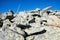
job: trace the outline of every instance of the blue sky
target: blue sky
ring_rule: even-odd
[[[48,6],[52,6],[52,8],[50,9],[55,10],[60,10],[60,0],[0,0],[0,12],[6,12],[10,9],[11,9],[15,12],[16,12],[18,11],[16,10],[21,11],[27,10],[25,11],[29,10],[33,10],[37,8],[38,8],[42,9]],[[19,9],[18,10],[18,8],[19,8]]]

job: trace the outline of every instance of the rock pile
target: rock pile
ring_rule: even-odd
[[[10,11],[6,13],[0,14],[0,40],[60,40],[60,28],[56,27],[49,26],[48,23],[49,25],[52,21],[53,18],[54,20],[57,24],[60,24],[60,19],[59,19],[55,16],[60,15],[60,11],[54,11],[50,10],[51,6],[50,6],[46,8],[45,8],[42,10],[41,11],[38,7],[36,10],[34,10],[23,12],[14,13],[11,9]],[[57,19],[57,20],[56,21],[56,19]]]

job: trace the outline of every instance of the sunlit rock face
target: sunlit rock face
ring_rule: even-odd
[[[50,6],[48,7],[47,7],[41,10],[38,8],[34,10],[28,11],[24,12],[26,11],[15,13],[11,10],[10,10],[7,12],[0,14],[0,40],[60,40],[60,28],[52,26],[47,25],[53,22],[52,19],[58,24],[60,24],[60,19],[56,17],[56,16],[60,15],[60,11],[56,11],[50,10],[51,6]]]

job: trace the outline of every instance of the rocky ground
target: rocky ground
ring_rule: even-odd
[[[26,11],[15,13],[11,10],[5,13],[1,13],[0,16],[0,40],[60,40],[60,28],[52,26],[47,25],[52,22],[51,19],[50,17],[49,19],[50,15],[57,16],[55,15],[60,15],[60,11],[54,11],[50,10],[51,6],[48,7],[41,10],[38,8],[34,10],[28,11],[24,12]],[[60,19],[58,21],[56,20],[55,21],[57,24],[60,23],[60,20],[59,22]],[[55,18],[53,19],[58,19],[58,18],[53,17]]]

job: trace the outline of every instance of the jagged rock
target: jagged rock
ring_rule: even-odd
[[[43,16],[43,13],[47,12],[51,7],[51,6],[44,8],[40,13],[41,16]]]
[[[6,11],[5,13],[4,13],[0,15],[1,19],[5,20],[5,19],[7,15]]]
[[[35,18],[33,18],[33,19],[28,22],[30,23],[35,23]]]
[[[11,10],[9,10],[7,14],[9,16],[13,15],[15,13]]]
[[[60,40],[60,37],[59,39],[60,35],[60,28],[47,25],[53,22],[52,20],[53,20],[58,24],[60,24],[60,19],[56,17],[56,16],[60,15],[60,11],[56,11],[50,10],[51,6],[48,7],[41,10],[38,8],[37,9],[25,12],[26,11],[20,12],[15,13],[11,10],[6,13],[4,11],[4,14],[1,14],[0,17],[0,40]]]
[[[0,17],[0,27],[4,26],[3,25],[3,21]]]
[[[60,15],[60,11],[59,11],[54,14],[57,16],[59,16]]]
[[[13,16],[14,12],[12,10],[8,10],[10,11],[7,13],[6,19],[9,19],[10,22],[13,22],[11,21],[14,17],[14,14]]]

